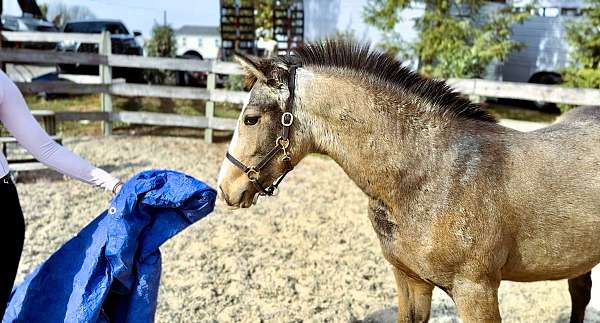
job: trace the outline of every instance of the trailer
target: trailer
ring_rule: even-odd
[[[539,0],[535,5],[532,15],[522,24],[515,25],[512,29],[512,39],[526,45],[522,50],[513,52],[501,66],[501,72],[498,79],[503,81],[536,83],[541,84],[559,84],[562,80],[560,73],[562,69],[572,64],[569,57],[571,49],[566,36],[566,25],[582,17],[585,1],[577,0]],[[531,2],[522,0],[512,4],[518,8],[522,8]]]

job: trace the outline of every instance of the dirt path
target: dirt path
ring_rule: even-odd
[[[232,213],[221,208],[170,241],[162,248],[164,265],[157,317],[157,322],[331,322],[384,321],[383,316],[390,317],[395,301],[395,287],[391,271],[383,258],[366,214],[367,200],[334,162],[320,156],[310,156],[290,175],[277,198],[261,200],[255,208]],[[110,196],[74,181],[58,179],[18,184],[27,223],[26,245],[20,269],[19,279],[105,208]],[[226,148],[226,144],[206,145],[199,139],[159,137],[116,137],[66,140],[66,145],[116,174],[125,177],[148,168],[168,168],[181,170],[213,185]],[[504,282],[501,287],[501,311],[505,322],[562,322],[568,317],[569,305],[566,281],[524,284]],[[454,304],[437,289],[433,304],[433,322],[456,322]]]

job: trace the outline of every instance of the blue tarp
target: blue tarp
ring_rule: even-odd
[[[79,234],[64,245],[14,289],[2,322],[154,322],[161,267],[160,245],[193,223],[204,217],[213,210],[216,193],[212,188],[189,176],[177,172],[160,170],[139,173],[126,183],[119,194],[114,198],[109,208],[82,230]]]

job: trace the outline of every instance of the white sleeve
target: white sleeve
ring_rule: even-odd
[[[17,140],[23,146],[38,160],[49,167],[61,173],[86,183],[111,191],[119,180],[103,170],[92,166],[89,162],[55,142],[41,127],[30,112],[22,95],[14,83],[0,70],[0,119],[6,128]]]

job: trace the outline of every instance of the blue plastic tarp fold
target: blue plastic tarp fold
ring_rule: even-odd
[[[160,245],[190,225],[212,212],[216,196],[215,190],[190,176],[174,171],[154,170],[139,173],[124,184],[121,191],[112,201],[110,207],[89,224],[76,236],[66,243],[46,261],[25,278],[23,282],[13,290],[3,322],[154,322],[161,268]]]

